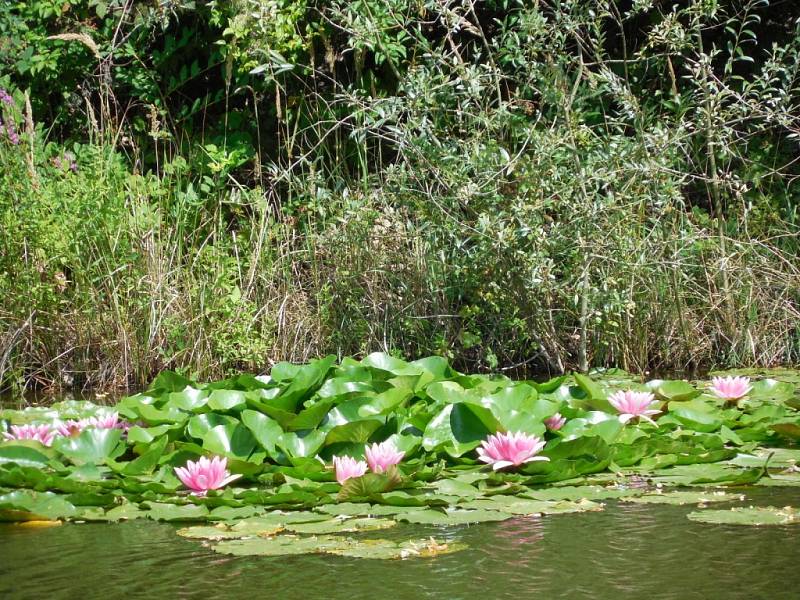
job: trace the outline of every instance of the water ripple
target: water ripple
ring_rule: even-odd
[[[430,559],[399,561],[372,561],[320,555],[280,557],[230,557],[217,554],[195,541],[178,537],[173,526],[143,521],[113,525],[69,525],[41,530],[0,524],[0,598],[177,598],[277,598],[284,600],[387,598],[394,600],[465,600],[514,598],[673,599],[677,600],[706,599],[797,598],[800,579],[796,566],[800,557],[797,527],[754,528],[692,523],[684,517],[693,507],[610,504],[604,512],[521,518],[505,522],[455,528],[406,526],[387,532],[386,536],[421,537],[464,541],[471,547],[463,552]],[[764,503],[800,505],[800,490],[765,491]]]

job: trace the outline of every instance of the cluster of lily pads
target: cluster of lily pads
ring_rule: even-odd
[[[749,485],[800,485],[793,447],[800,436],[800,401],[795,388],[797,373],[785,372],[775,378],[720,377],[708,382],[654,380],[645,383],[620,370],[558,377],[545,382],[513,381],[503,376],[461,375],[439,356],[408,362],[378,352],[361,360],[325,358],[304,365],[276,364],[267,376],[242,375],[211,383],[199,383],[172,372],[161,373],[146,392],[124,398],[112,408],[74,400],[45,407],[0,411],[0,520],[114,521],[137,518],[204,523],[179,532],[188,537],[206,539],[216,551],[234,554],[280,554],[310,552],[379,557],[429,556],[461,548],[432,539],[398,540],[369,538],[369,531],[387,529],[401,522],[442,525],[495,521],[520,516],[602,509],[601,500],[702,503],[737,500],[739,495],[701,491],[663,491],[673,487]]]

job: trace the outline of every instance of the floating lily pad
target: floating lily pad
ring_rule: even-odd
[[[202,505],[195,505],[193,504],[181,505],[151,502],[153,503],[145,503],[147,510],[145,516],[153,520],[174,521],[204,521],[208,516],[209,512],[208,508]]]
[[[329,516],[312,512],[303,511],[282,513],[284,512],[275,511],[256,518],[246,519],[238,521],[231,526],[232,530],[245,533],[252,532],[256,532],[277,526],[282,527],[293,524],[300,523],[307,523],[325,521],[329,519]]]
[[[302,523],[298,523],[286,525],[286,529],[295,533],[316,534],[323,534],[377,530],[390,528],[396,526],[396,521],[390,519],[378,518],[358,518],[354,519],[333,519],[325,521]]]
[[[771,473],[769,477],[765,477],[759,480],[756,485],[764,487],[800,487],[800,471],[795,466],[776,473]]]
[[[467,544],[460,542],[439,542],[432,538],[427,539],[411,540],[398,543],[386,540],[359,540],[358,542],[341,549],[330,550],[329,553],[354,558],[379,559],[383,560],[396,559],[428,558],[460,551],[468,548]]]
[[[420,506],[404,506],[382,505],[363,503],[341,503],[339,504],[331,504],[318,507],[314,510],[330,515],[341,516],[368,516],[372,517],[383,516],[391,516],[409,512],[419,512]]]
[[[238,556],[274,556],[325,553],[356,558],[379,559],[423,558],[460,551],[467,547],[464,543],[441,543],[431,539],[410,540],[398,542],[381,539],[357,539],[326,535],[310,537],[302,537],[287,535],[281,535],[271,538],[265,538],[223,541],[211,547],[216,552]]]
[[[77,515],[76,507],[59,495],[48,492],[37,492],[29,490],[17,490],[0,496],[0,521],[43,521],[68,518]]]
[[[212,546],[213,550],[219,553],[241,556],[272,556],[309,554],[326,552],[336,548],[344,548],[345,539],[334,536],[303,537],[286,535],[271,537],[260,537],[244,539],[227,540]]]
[[[497,521],[502,521],[515,517],[513,514],[496,510],[479,509],[475,510],[449,510],[445,511],[427,510],[422,510],[409,512],[398,515],[398,519],[409,523],[439,525],[445,526]]]
[[[209,520],[229,521],[239,519],[251,518],[263,514],[263,509],[256,506],[233,507],[225,506],[220,506],[210,511]]]
[[[460,504],[459,508],[491,510],[518,515],[551,514],[602,510],[603,505],[586,499],[575,501],[548,501],[519,498],[512,496],[494,496],[490,498],[474,500]]]
[[[195,526],[177,530],[177,534],[183,537],[194,539],[204,539],[213,541],[227,539],[235,539],[245,537],[243,534],[231,531],[227,528],[223,526]],[[281,531],[281,527],[275,527],[271,534]]]
[[[800,522],[800,515],[794,507],[775,508],[777,507],[764,507],[733,508],[729,510],[706,510],[691,512],[687,516],[690,520],[698,522],[716,524],[753,525],[788,525]]]
[[[642,489],[615,487],[607,487],[591,485],[585,486],[570,486],[556,487],[545,489],[537,489],[526,492],[524,496],[539,500],[599,500],[612,499],[640,495],[647,490]]]
[[[640,496],[621,498],[623,502],[646,504],[667,504],[674,505],[697,504],[702,504],[737,501],[744,500],[744,496],[718,491],[672,491],[670,492],[655,494],[650,493]]]
[[[110,521],[131,520],[145,517],[146,511],[141,510],[136,504],[127,502],[123,504],[107,511],[105,515],[106,520]]]

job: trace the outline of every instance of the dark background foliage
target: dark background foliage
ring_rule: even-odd
[[[232,2],[108,0],[34,0],[0,5],[0,85],[13,96],[3,105],[0,284],[0,374],[7,385],[140,385],[165,366],[211,376],[325,353],[360,354],[379,349],[402,355],[442,354],[461,368],[533,372],[615,365],[641,371],[795,362],[798,354],[797,188],[799,6],[786,0],[713,0],[616,2],[428,0],[400,1],[239,0]]]

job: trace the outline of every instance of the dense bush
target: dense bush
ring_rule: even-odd
[[[636,370],[789,362],[798,357],[798,176],[800,9],[790,3],[759,0],[660,2],[390,1],[241,0],[236,2],[123,2],[119,0],[37,0],[0,6],[0,85],[14,95],[2,103],[2,217],[0,373],[8,383],[140,384],[162,367],[187,368],[204,377],[332,352],[344,355],[381,349],[404,355],[439,353],[470,369],[564,369],[613,364]]]

